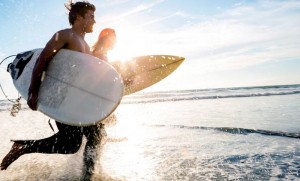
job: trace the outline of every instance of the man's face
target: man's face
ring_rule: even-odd
[[[84,29],[85,32],[88,33],[93,32],[93,26],[96,22],[94,18],[94,11],[90,10],[88,10],[83,19]]]

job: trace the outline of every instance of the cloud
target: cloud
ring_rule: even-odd
[[[159,5],[159,1],[152,3],[138,5],[122,13],[113,15],[109,14],[106,19],[111,18],[103,24],[115,24],[118,32],[118,44],[119,50],[125,49],[128,54],[137,52],[139,54],[170,54],[184,56],[186,60],[180,68],[176,72],[176,82],[181,77],[189,76],[189,78],[204,77],[201,75],[213,75],[216,73],[224,71],[232,72],[236,70],[244,70],[258,65],[275,63],[292,59],[296,59],[300,57],[300,20],[300,1],[264,1],[250,2],[244,1],[235,4],[229,9],[219,9],[216,14],[201,14],[198,12],[193,13],[180,8],[171,9],[164,9],[164,11],[155,11],[154,6]],[[125,42],[122,42],[122,35],[124,38]],[[199,80],[198,85],[203,85]],[[122,43],[125,47],[119,46]]]
[[[199,15],[195,16],[186,12],[178,13],[174,12],[167,14],[154,16],[147,21],[139,25],[142,30],[133,33],[132,37],[139,40],[134,41],[135,45],[127,44],[127,49],[131,46],[133,53],[137,48],[140,54],[170,54],[183,56],[187,59],[177,71],[171,77],[174,79],[168,79],[169,83],[167,89],[188,89],[204,87],[217,87],[240,86],[260,84],[278,84],[279,79],[281,84],[290,83],[292,78],[282,77],[281,74],[268,72],[274,76],[266,76],[262,74],[257,79],[247,78],[247,74],[241,74],[254,67],[267,64],[269,65],[293,59],[299,59],[300,55],[300,18],[299,3],[294,1],[274,2],[276,1],[259,1],[258,3],[249,5],[244,3],[210,17],[204,17]],[[232,80],[227,80],[225,72],[239,72],[238,77],[231,76]],[[181,22],[178,26],[168,26],[172,21]],[[140,50],[137,45],[142,46],[144,51]],[[176,82],[183,82],[180,86]],[[191,80],[192,84],[185,80]],[[224,77],[217,77],[222,74]],[[287,79],[285,82],[281,79]],[[234,73],[230,75],[238,75]]]
[[[177,17],[184,16],[183,13],[178,11],[179,12],[172,13],[174,14],[168,14],[170,15],[160,17],[146,22],[140,25],[137,25],[137,28],[142,28],[140,27],[148,26],[154,24],[156,24],[171,18]]]
[[[194,22],[190,25],[186,24],[183,28],[179,28],[175,30],[170,30],[167,32],[157,33],[155,40],[160,39],[159,51],[167,51],[171,49],[178,54],[186,56],[191,65],[195,65],[192,70],[204,73],[223,70],[239,69],[267,62],[296,58],[300,58],[300,38],[300,22],[300,1],[259,1],[258,4],[246,6],[242,4],[210,18],[204,21],[198,22]]]
[[[129,1],[130,0],[104,0],[106,1],[102,2],[101,3],[97,5],[97,7],[104,8],[104,7],[106,8],[110,6],[116,6],[121,5]]]
[[[130,9],[120,13],[120,12],[112,14],[106,14],[106,15],[99,18],[100,19],[102,19],[101,23],[113,23],[117,21],[119,21],[129,16],[131,16],[139,13],[148,11],[149,10],[155,6],[165,1],[166,0],[156,0],[155,2],[149,3],[140,4],[135,6]],[[117,3],[123,3],[123,1],[122,0],[121,1],[117,1]],[[117,4],[112,4],[115,5]],[[125,0],[124,1],[126,2]]]

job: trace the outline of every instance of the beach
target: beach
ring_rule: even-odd
[[[114,113],[118,120],[106,124],[107,140],[100,151],[102,156],[98,161],[95,179],[132,181],[169,180],[300,180],[300,85],[231,88],[177,91],[151,92],[141,92],[125,97]],[[77,154],[66,155],[52,154],[31,154],[22,156],[6,170],[0,172],[0,180],[79,180],[81,175],[83,145]],[[0,103],[1,130],[0,135],[2,139],[0,153],[1,160],[9,150],[12,144],[9,139],[38,139],[50,136],[57,131],[54,120],[49,121],[55,130],[51,129],[48,122],[49,118],[41,113],[30,111],[24,102],[21,111],[14,117],[10,116],[11,104],[3,99]]]

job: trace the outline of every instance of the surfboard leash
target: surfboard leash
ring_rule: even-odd
[[[3,59],[0,63],[0,65],[7,59],[13,57],[18,56],[16,55],[11,55]]]
[[[0,87],[2,92],[6,99],[12,103],[13,103],[11,110],[11,114],[9,115],[13,116],[14,118],[21,109],[21,105],[20,101],[22,97],[21,97],[18,92],[18,98],[14,100],[8,98],[8,97],[5,93],[5,91],[4,91],[2,86],[0,82]],[[11,55],[3,59],[0,63],[0,65],[6,60],[9,58],[17,56],[18,55]]]

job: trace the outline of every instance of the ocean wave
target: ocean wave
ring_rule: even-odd
[[[236,176],[236,178],[230,180],[271,180],[275,178],[279,178],[279,180],[299,180],[300,176],[299,165],[299,151],[285,152],[280,152],[262,154],[251,154],[235,155],[231,155],[227,157],[222,157],[218,156],[210,159],[201,161],[202,162],[206,162],[212,165],[214,165],[219,169],[226,173],[229,173]],[[272,172],[271,170],[276,170],[276,172]],[[227,180],[225,176],[225,178],[220,180]]]
[[[11,111],[11,110],[13,107],[14,103],[7,100],[0,100],[0,112],[5,111]],[[26,101],[22,100],[21,101],[21,110],[29,110],[29,108]]]
[[[234,98],[241,98],[252,97],[271,96],[289,95],[296,94],[300,94],[300,91],[291,91],[289,92],[277,92],[257,93],[238,94],[228,95],[214,95],[202,96],[180,97],[176,96],[172,97],[168,96],[161,97],[161,95],[158,97],[151,96],[151,98],[147,97],[141,98],[143,97],[136,99],[138,98],[133,98],[125,99],[121,102],[127,104],[134,104],[149,103],[166,102],[185,101],[189,101],[207,99],[215,99]]]
[[[149,126],[158,127],[170,127],[186,129],[192,129],[207,130],[211,130],[224,132],[232,134],[240,134],[244,135],[253,134],[260,134],[270,136],[275,136],[286,137],[291,138],[300,139],[300,133],[293,133],[280,131],[276,131],[257,129],[238,128],[234,127],[208,127],[194,126],[176,125],[151,125]]]
[[[202,89],[188,90],[165,91],[149,92],[141,92],[126,96],[122,100],[122,104],[136,104],[153,103],[165,102],[188,101],[193,101],[207,99],[216,99],[237,98],[241,98],[271,96],[282,96],[287,95],[300,94],[300,85],[280,85],[276,86],[269,86],[249,87],[227,88]],[[0,111],[7,106],[7,102],[3,101],[0,101]]]
[[[3,111],[7,111],[11,109],[12,105],[12,103],[6,102],[0,102],[0,112]]]
[[[280,96],[287,95],[300,94],[300,85],[279,85],[275,86],[270,86],[248,87],[224,88],[205,89],[185,90],[168,91],[148,92],[143,92],[130,95],[123,98],[122,103],[127,104],[153,103],[162,102],[188,101],[200,100],[205,99],[214,99],[237,98],[255,97],[270,96]]]

